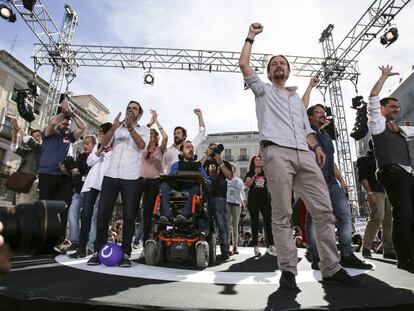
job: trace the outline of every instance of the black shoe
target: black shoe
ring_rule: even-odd
[[[280,287],[282,289],[298,289],[295,278],[295,276],[292,272],[288,271],[282,271],[282,274],[279,281]]]
[[[311,268],[314,270],[320,270],[319,265],[320,259],[316,257],[314,258],[313,259],[311,264]]]
[[[358,258],[352,253],[349,255],[345,256],[341,256],[341,258],[340,263],[342,267],[360,269],[371,269],[374,267],[370,264],[368,264]]]
[[[124,254],[122,259],[119,264],[119,267],[131,267],[131,262],[128,255],[126,254]]]
[[[396,260],[397,258],[396,253],[394,252],[384,252],[383,257],[385,259],[391,259]]]
[[[221,254],[221,259],[224,261],[229,259],[230,257],[229,253],[227,252]]]
[[[337,282],[347,286],[357,286],[361,285],[361,282],[359,280],[352,277],[346,272],[346,270],[341,268],[341,269],[331,276],[329,277],[323,277],[323,281],[332,282]]]
[[[311,253],[307,250],[305,253],[304,257],[306,258],[308,262],[312,263],[312,257]]]
[[[83,251],[79,249],[77,250],[75,250],[77,251],[73,253],[68,255],[69,258],[76,259],[82,258],[86,257],[86,251]]]
[[[397,266],[400,269],[405,270],[411,273],[414,273],[414,260],[408,259],[398,259]]]
[[[101,263],[98,253],[99,252],[95,252],[92,256],[87,262],[87,265],[100,265]]]
[[[362,248],[362,256],[365,258],[372,258],[371,252],[370,249]]]
[[[178,222],[182,222],[186,220],[186,217],[180,214],[178,215],[177,215],[175,219],[177,223]]]

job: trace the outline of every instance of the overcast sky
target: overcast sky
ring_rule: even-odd
[[[259,22],[264,25],[264,32],[256,37],[252,52],[322,57],[322,49],[318,40],[322,31],[331,23],[335,26],[333,33],[334,43],[339,43],[371,4],[372,0],[331,1],[327,0],[312,1],[300,0],[283,1],[279,0],[260,1],[230,0],[223,1],[195,0],[190,1],[182,0],[146,1],[120,0],[75,0],[69,1],[43,0],[57,25],[61,24],[65,2],[70,3],[78,14],[80,22],[75,35],[74,44],[85,44],[220,50],[240,52],[249,27],[252,22]],[[149,119],[149,108],[159,112],[159,120],[170,135],[175,125],[182,125],[189,130],[189,137],[193,137],[197,130],[196,116],[191,111],[195,106],[203,110],[208,132],[257,130],[254,106],[254,98],[251,92],[243,90],[242,74],[233,73],[219,73],[155,70],[155,82],[153,86],[143,84],[143,70],[81,67],[70,88],[75,95],[92,94],[110,110],[109,122],[120,111],[124,111],[127,102],[132,98],[141,102],[144,109],[143,123]],[[394,19],[401,37],[387,49],[379,43],[379,39],[374,39],[358,58],[361,75],[358,87],[360,94],[366,97],[380,72],[377,66],[391,63],[402,76],[407,75],[413,65],[414,3],[410,3]],[[1,20],[0,48],[8,51],[29,67],[33,68],[31,57],[36,38],[19,16],[14,24]],[[354,124],[354,112],[350,109],[351,99],[356,95],[354,86],[346,80],[342,83],[349,132]],[[303,94],[309,79],[291,76],[288,83],[299,87],[299,94]],[[40,69],[40,75],[49,82],[51,66]],[[322,96],[315,90],[311,99],[311,104],[324,102]],[[385,86],[385,90],[390,90],[399,79],[394,76]]]

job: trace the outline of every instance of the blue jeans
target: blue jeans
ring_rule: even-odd
[[[339,249],[342,256],[350,255],[353,251],[351,244],[352,244],[352,216],[349,203],[344,191],[338,183],[329,183],[327,184],[329,192],[334,215],[337,221],[337,228],[339,245]],[[306,232],[308,239],[308,248],[313,258],[319,258],[318,252],[313,230],[313,222],[311,216],[308,211],[306,218]]]
[[[160,215],[162,216],[171,217],[172,216],[169,200],[169,194],[171,189],[170,185],[166,182],[162,182],[160,185],[161,199],[161,208]],[[193,196],[200,193],[200,186],[197,184],[193,184],[191,185],[186,185],[185,187],[178,189],[174,189],[180,191],[188,191],[189,195],[183,208],[181,212],[183,216],[187,217],[191,215],[191,211],[192,203]]]
[[[229,250],[229,238],[228,234],[227,213],[227,202],[226,198],[220,197],[211,197],[208,206],[210,215],[215,217],[216,224],[218,228],[220,240],[220,246],[221,254],[227,254]]]
[[[141,186],[142,184],[139,179],[131,180],[117,178],[113,178],[105,176],[103,180],[98,210],[97,221],[97,235],[94,244],[94,251],[97,253],[108,240],[108,228],[117,197],[120,192],[121,196],[123,217],[123,226],[122,245],[123,253],[129,256],[131,255],[132,247],[131,247],[135,224],[136,217],[139,206],[139,194],[141,191]]]
[[[83,198],[82,194],[78,193],[75,192],[74,194],[73,192],[71,204],[68,213],[68,218],[70,231],[69,232],[69,240],[73,243],[78,243],[79,241],[80,227],[79,222],[80,224],[80,212],[82,208],[83,204]]]

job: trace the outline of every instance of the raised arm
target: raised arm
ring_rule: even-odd
[[[250,25],[247,37],[244,44],[243,49],[242,49],[239,61],[239,66],[244,77],[246,77],[251,76],[254,72],[250,65],[250,60],[252,45],[254,41],[255,36],[263,31],[263,26],[259,23],[254,23]]]
[[[54,117],[52,119],[46,127],[44,131],[44,134],[47,138],[47,136],[51,136],[55,132],[55,128],[63,121],[65,117],[69,112],[69,105],[67,101],[62,101],[62,103],[60,105],[61,109],[62,108],[61,112]]]
[[[381,75],[379,79],[374,85],[370,93],[370,97],[378,96],[384,84],[388,77],[395,75],[398,75],[398,73],[394,72],[392,72],[393,67],[388,65],[386,66],[380,66],[379,68],[381,71]]]
[[[125,121],[125,125],[127,128],[132,138],[139,149],[144,149],[146,146],[146,144],[143,138],[138,134],[134,128],[134,122],[133,113],[131,112],[132,113],[127,113]]]
[[[160,132],[162,139],[160,146],[160,148],[163,153],[166,151],[166,147],[168,142],[168,136],[165,131],[163,127],[161,125],[158,120],[158,115],[156,111],[154,110],[150,110],[150,111],[152,115],[151,121],[157,125],[158,129]]]
[[[310,101],[310,97],[312,89],[319,83],[319,79],[316,77],[312,77],[310,80],[309,84],[305,92],[302,97],[302,100],[304,104],[305,109],[307,109],[309,105]]]
[[[73,133],[75,140],[79,139],[86,129],[86,126],[80,118],[73,112],[72,111],[69,115],[76,125],[77,128],[75,129]]]
[[[101,142],[101,146],[103,147],[108,146],[116,130],[117,129],[121,126],[122,122],[120,120],[121,112],[119,112],[117,116],[113,121],[111,129],[102,137]]]
[[[197,115],[198,119],[199,127],[199,131],[198,133],[192,141],[194,148],[196,148],[204,139],[206,135],[206,132],[204,120],[203,118],[201,109],[197,108],[192,111]]]

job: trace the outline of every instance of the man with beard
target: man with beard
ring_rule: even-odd
[[[42,149],[38,167],[39,181],[39,200],[60,200],[66,202],[67,207],[61,215],[62,219],[62,240],[65,235],[67,222],[68,208],[70,206],[73,192],[71,176],[64,173],[60,168],[61,163],[67,157],[72,144],[79,139],[86,128],[85,124],[78,118],[69,106],[68,101],[63,101],[60,105],[60,111],[50,122],[42,133]],[[74,131],[70,131],[71,121],[72,119],[77,127]],[[60,251],[62,247],[58,246],[55,250]]]
[[[307,113],[311,126],[314,131],[318,142],[326,156],[325,164],[321,167],[324,178],[328,188],[334,215],[337,221],[339,247],[341,258],[341,264],[343,267],[360,269],[372,269],[372,265],[363,262],[354,255],[352,245],[352,215],[346,194],[349,190],[348,186],[343,178],[340,171],[334,161],[334,146],[331,137],[324,131],[323,127],[327,125],[326,114],[324,105],[318,104],[308,108]],[[313,232],[313,224],[311,215],[307,212],[306,223],[306,229],[309,245],[309,250],[312,256],[312,269],[319,270],[319,256]]]
[[[193,196],[200,193],[200,184],[193,182],[181,181],[177,183],[176,187],[171,187],[169,183],[164,181],[160,184],[161,200],[161,204],[160,217],[159,221],[163,223],[167,223],[172,220],[171,217],[171,212],[169,200],[169,194],[171,189],[182,191],[187,191],[189,194],[184,207],[176,217],[175,221],[182,221],[191,216],[191,207]],[[187,162],[194,161],[194,147],[190,141],[184,141],[180,146],[180,151],[183,157],[181,161]],[[177,175],[179,171],[179,160],[173,164],[169,173],[170,176]],[[206,184],[210,183],[209,177],[207,175],[204,169],[200,166],[200,172]]]
[[[186,129],[178,125],[174,130],[174,143],[169,147],[164,155],[163,164],[164,170],[165,168],[165,173],[169,173],[173,164],[179,160],[178,158],[180,147],[187,138],[187,134]],[[196,148],[200,142],[204,139],[206,133],[205,124],[203,118],[201,109],[196,108],[192,111],[197,115],[199,123],[199,132],[192,142],[194,148]]]
[[[111,128],[102,138],[101,145],[106,146],[112,142],[112,152],[111,159],[105,172],[100,195],[97,218],[97,234],[94,245],[94,253],[87,263],[89,265],[97,265],[101,264],[98,253],[101,248],[108,240],[108,228],[116,200],[121,192],[123,223],[122,245],[123,253],[123,257],[119,264],[120,267],[130,267],[131,263],[129,259],[132,250],[131,246],[137,212],[139,205],[139,194],[141,190],[140,169],[142,153],[149,141],[150,131],[148,127],[139,125],[138,121],[141,117],[143,113],[143,109],[139,103],[135,101],[129,101],[126,111],[126,116],[124,121],[120,121],[121,112],[115,119]]]
[[[413,126],[397,126],[394,122],[400,110],[398,99],[389,97],[379,99],[379,94],[387,78],[397,74],[392,71],[392,66],[380,66],[381,74],[379,79],[374,85],[371,91],[367,106],[368,114],[368,127],[374,143],[374,152],[378,168],[377,173],[378,180],[385,190],[392,207],[393,224],[392,225],[392,237],[398,261],[396,267],[414,273],[414,203],[413,198],[414,188],[413,171],[411,164],[407,143],[405,137],[413,138]]]
[[[267,178],[269,191],[272,198],[272,227],[279,268],[282,272],[279,283],[281,288],[292,289],[297,289],[295,277],[297,273],[298,253],[292,236],[291,219],[292,212],[291,203],[292,187],[304,201],[314,220],[317,245],[320,253],[320,263],[321,273],[324,281],[336,281],[351,286],[360,283],[351,277],[340,265],[335,239],[335,220],[330,202],[329,193],[321,171],[315,160],[315,156],[320,165],[324,164],[325,156],[315,138],[307,117],[303,102],[296,92],[296,88],[286,87],[286,82],[290,73],[290,66],[286,58],[282,55],[273,56],[270,60],[267,67],[267,75],[271,84],[261,81],[249,61],[255,36],[263,31],[263,25],[254,22],[250,27],[240,56],[239,65],[247,86],[251,89],[255,96],[259,132],[261,139],[260,143],[263,157],[263,168]],[[315,154],[309,151],[309,146],[315,150]]]

